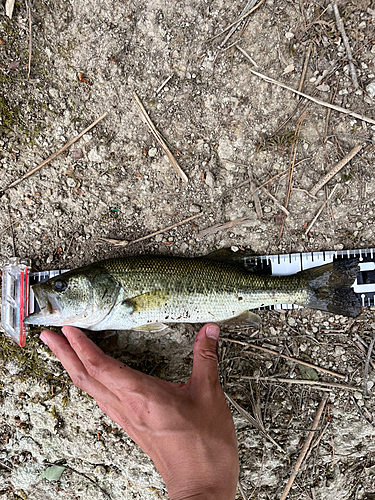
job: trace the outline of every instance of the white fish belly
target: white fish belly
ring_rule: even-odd
[[[133,329],[145,325],[155,323],[193,323],[220,322],[237,316],[247,310],[256,309],[260,307],[285,303],[303,304],[307,298],[307,292],[302,290],[293,294],[277,291],[259,291],[234,294],[222,293],[200,294],[196,293],[170,297],[161,305],[142,310],[129,311],[129,306],[118,301],[106,319],[91,329],[95,330],[110,329]]]

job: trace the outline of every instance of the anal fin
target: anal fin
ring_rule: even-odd
[[[148,324],[142,325],[135,328],[134,329],[134,330],[148,332],[160,332],[166,329],[167,327],[167,325],[160,323],[150,323]]]
[[[247,310],[245,311],[239,315],[228,319],[223,321],[222,323],[225,324],[237,324],[244,323],[250,326],[252,326],[259,327],[261,324],[261,320],[260,316]]]

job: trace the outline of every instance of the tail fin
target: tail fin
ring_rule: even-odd
[[[317,309],[333,313],[351,317],[355,317],[359,315],[361,311],[361,305],[360,300],[351,287],[354,283],[358,273],[360,271],[358,258],[338,260],[332,263],[302,271],[307,282],[311,293],[308,302],[306,306],[313,309]]]

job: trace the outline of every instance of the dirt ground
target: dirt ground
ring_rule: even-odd
[[[35,0],[31,3],[31,63],[29,79],[29,20],[25,2],[16,1],[12,20],[0,9],[0,147],[0,186],[1,190],[50,156],[105,112],[109,115],[59,157],[4,194],[0,200],[0,265],[13,255],[31,258],[38,269],[71,268],[104,258],[147,252],[191,256],[201,256],[222,247],[244,248],[258,255],[282,253],[374,247],[375,182],[374,178],[375,102],[375,3],[368,0],[340,2],[339,9],[352,52],[359,87],[354,84],[343,39],[336,25],[333,8],[327,1],[265,0],[225,42],[225,34],[211,40],[240,17],[246,1],[203,0],[199,1]],[[257,345],[341,374],[342,379],[321,371],[307,372],[301,364],[226,340],[220,342],[220,375],[224,390],[243,410],[262,419],[266,433],[276,441],[278,448],[231,405],[238,437],[241,468],[239,499],[279,499],[300,453],[322,398],[329,396],[309,456],[305,459],[289,495],[290,499],[331,500],[369,500],[375,498],[375,447],[374,354],[368,369],[367,396],[364,391],[366,356],[375,332],[374,312],[368,308],[355,319],[307,310],[262,311],[262,329],[223,327],[222,337]],[[96,403],[71,385],[61,366],[44,347],[34,331],[23,351],[0,334],[0,499],[167,499],[166,487],[147,456],[97,408]],[[111,336],[97,335],[98,344],[107,352],[145,372],[168,380],[187,381],[191,370],[192,345],[197,325],[178,325],[158,335],[123,332]],[[140,116],[132,92],[136,92],[189,180],[186,185],[177,175]],[[251,73],[253,69],[297,90],[309,52],[302,92],[343,108],[357,117],[306,100]],[[359,143],[364,148],[312,198],[308,193],[324,174]],[[138,243],[118,248],[97,238],[134,240],[201,213],[195,220]],[[356,391],[344,388],[268,382],[261,377],[281,377],[301,381],[316,376],[322,382],[354,386]],[[57,482],[39,478],[40,474],[55,461],[68,467]],[[285,205],[290,177],[280,174],[294,165],[286,220],[279,205]],[[306,229],[333,189],[334,193],[308,234]],[[261,213],[253,189],[272,179],[258,194]],[[202,231],[235,220],[231,228]]]

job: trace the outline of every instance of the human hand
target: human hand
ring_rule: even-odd
[[[195,339],[193,351],[193,368],[190,380],[185,384],[170,383],[136,371],[102,352],[82,331],[74,327],[66,326],[62,328],[63,336],[48,330],[42,332],[41,337],[59,359],[69,374],[74,384],[91,395],[106,414],[126,431],[129,436],[149,455],[165,481],[171,500],[234,500],[239,470],[237,443],[232,417],[220,385],[217,368],[217,342],[220,328],[215,324],[207,324],[200,331]]]

